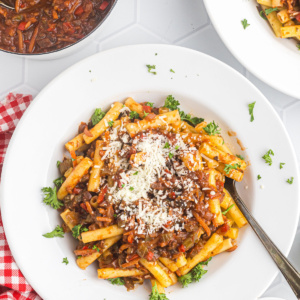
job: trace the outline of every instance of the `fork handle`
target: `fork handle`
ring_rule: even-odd
[[[291,264],[289,261],[281,252],[272,241],[258,223],[249,211],[248,209],[235,190],[234,188],[231,195],[234,199],[236,204],[241,211],[244,215],[260,240],[269,253],[273,260],[276,264],[292,289],[298,300],[300,300],[300,275],[297,271]]]

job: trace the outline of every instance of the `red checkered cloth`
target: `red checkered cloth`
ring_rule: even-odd
[[[13,300],[40,300],[40,298],[26,280],[19,269],[14,260],[11,253],[6,239],[0,213],[0,300],[8,299]],[[23,96],[22,94],[14,94],[10,93],[4,100],[0,102],[0,179],[5,154],[12,134],[18,122],[26,109],[32,100],[32,95]]]

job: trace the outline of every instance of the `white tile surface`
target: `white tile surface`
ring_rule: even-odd
[[[48,82],[68,67],[82,59],[99,51],[123,45],[146,43],[170,43],[192,48],[209,54],[225,62],[243,74],[258,87],[274,107],[286,126],[294,145],[300,162],[300,138],[299,134],[300,124],[300,101],[285,95],[268,86],[252,75],[233,57],[224,45],[213,28],[206,13],[202,0],[119,0],[112,17],[106,23],[103,31],[99,33],[94,42],[70,56],[54,61],[38,61],[21,58],[0,52],[0,99],[11,91],[30,93],[35,96]],[[296,299],[280,273],[263,296],[268,297],[279,297],[289,300]],[[289,257],[293,264],[300,270],[300,227],[298,227],[297,235]]]

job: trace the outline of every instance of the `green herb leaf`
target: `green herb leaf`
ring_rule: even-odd
[[[285,164],[286,163],[280,163],[280,169],[282,169]]]
[[[199,264],[207,266],[208,264],[212,259],[212,257],[208,258],[208,259],[204,261],[199,263]]]
[[[168,149],[169,147],[170,149],[170,145],[167,141],[164,146],[164,148]]]
[[[155,285],[152,287],[152,291],[150,295],[149,296],[149,300],[168,300],[168,299],[164,293],[159,293],[158,290],[156,282]]]
[[[57,188],[61,188],[60,187],[64,181],[64,178],[62,177],[55,179],[53,182]]]
[[[183,288],[187,287],[189,284],[193,282],[193,277],[191,272],[188,273],[178,278],[178,280],[182,285]]]
[[[64,232],[62,227],[58,225],[57,225],[55,229],[52,231],[48,233],[44,234],[42,235],[47,238],[60,237],[64,237]]]
[[[250,25],[246,19],[243,19],[241,22],[244,29],[245,30],[249,25],[250,27]]]
[[[259,13],[260,16],[265,20],[267,20],[266,16],[263,10],[262,9]]]
[[[176,72],[172,69],[170,69],[170,72],[174,73]]]
[[[253,122],[254,118],[253,112],[254,108],[256,102],[252,102],[254,103],[251,103],[248,105],[249,113],[251,117],[250,122]]]
[[[85,227],[81,227],[83,226],[80,224],[75,226],[72,229],[72,233],[73,237],[77,239],[82,232],[85,232],[89,230]]]
[[[176,145],[175,148],[175,150],[178,150],[179,149],[179,145]]]
[[[132,175],[138,175],[138,171],[137,171]]]
[[[236,156],[242,160],[244,160],[244,157],[242,156],[237,154]]]
[[[260,180],[262,178],[261,175],[257,175],[257,180]]]
[[[148,72],[153,74],[155,75],[158,73],[151,71],[154,70],[156,69],[156,65],[148,65],[150,64],[146,65],[148,69]]]
[[[97,252],[100,252],[100,249],[95,245],[93,245],[92,249],[95,250],[97,250]]]
[[[125,283],[123,279],[121,278],[112,278],[107,280],[111,282],[111,284],[116,285],[124,285]]]
[[[226,174],[230,174],[228,173],[233,169],[237,169],[241,167],[241,165],[237,163],[233,164],[235,165],[227,164],[225,164],[224,171]]]
[[[194,126],[195,126],[200,123],[204,121],[204,119],[202,118],[194,117],[192,118],[190,114],[186,114],[182,111],[179,111],[179,113],[182,121],[183,120],[189,123],[190,123]]]
[[[114,121],[112,120],[110,121],[108,121],[109,128],[110,127],[112,127],[114,123]]]
[[[115,217],[113,218],[117,218],[117,214],[112,215]]]
[[[154,103],[148,102],[147,101],[146,106],[148,106],[153,107]]]
[[[46,204],[51,206],[52,208],[57,209],[62,208],[60,207],[64,206],[63,202],[62,202],[57,199],[56,188],[55,186],[53,189],[50,187],[45,187],[41,189],[44,194],[44,197],[43,202]]]
[[[132,187],[130,187],[129,190],[132,191],[135,189]]]
[[[144,110],[144,117],[143,115],[144,118],[148,116],[149,114],[150,113],[146,113]]]
[[[270,149],[271,150],[268,150],[266,154],[262,157],[265,161],[265,162],[271,166],[272,164],[272,158],[269,156],[272,155],[274,156],[274,152]]]
[[[56,166],[59,167],[61,163],[60,161],[57,161]]]
[[[288,178],[287,183],[292,184],[293,183],[294,177],[291,177],[291,179],[289,179]]]
[[[199,263],[198,265],[193,268],[191,272],[192,272],[192,276],[194,281],[198,282],[202,277],[203,275],[207,273],[207,270],[204,270],[201,264]]]
[[[62,263],[65,263],[67,265],[69,262],[66,256],[65,259],[64,257]]]
[[[123,187],[121,188],[124,188],[125,184],[120,185]]]
[[[207,125],[207,126],[202,129],[206,130],[204,131],[210,135],[213,135],[220,134],[220,129],[218,125],[216,125],[214,121],[208,124]]]
[[[169,153],[169,155],[168,155],[171,160],[174,155],[173,153]]]
[[[139,114],[135,111],[131,111],[129,115],[130,119],[138,119],[139,118]]]
[[[276,11],[280,10],[277,8],[269,8],[265,10],[265,14],[268,15],[273,12]]]
[[[180,105],[179,101],[175,100],[175,99],[172,95],[168,95],[165,101],[164,107],[166,107],[170,109],[171,110],[177,110],[179,105]]]
[[[300,43],[295,46],[299,49],[297,50],[300,50]]]
[[[93,125],[94,126],[102,120],[106,113],[104,111],[103,112],[101,108],[97,108],[93,114],[91,118],[91,119]]]
[[[232,204],[232,205],[227,208],[229,209],[227,209],[221,213],[224,215],[228,214],[226,213],[236,204]]]

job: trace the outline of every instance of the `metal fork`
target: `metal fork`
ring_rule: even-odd
[[[300,275],[297,271],[288,260],[281,252],[272,241],[258,223],[252,215],[238,194],[235,185],[235,181],[229,178],[226,178],[225,187],[231,195],[235,202],[238,207],[244,215],[247,220],[254,231],[264,246],[289,284],[297,298],[300,300]]]

